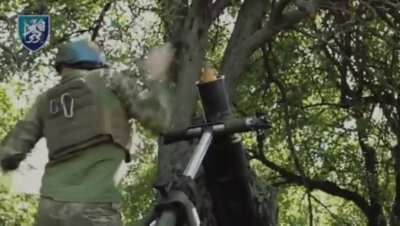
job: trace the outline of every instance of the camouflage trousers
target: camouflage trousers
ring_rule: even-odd
[[[122,222],[121,218],[119,205],[112,203],[89,203],[67,202],[56,201],[48,198],[42,197],[39,204],[39,208],[35,226],[122,226]]]

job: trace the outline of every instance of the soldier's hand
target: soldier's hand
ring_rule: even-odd
[[[147,60],[145,62],[145,66],[147,70],[149,73],[148,78],[151,80],[162,80],[166,79],[168,69],[173,60],[174,56],[174,50],[171,44],[168,43],[162,46],[153,48],[149,53]]]

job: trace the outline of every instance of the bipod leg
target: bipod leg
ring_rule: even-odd
[[[213,137],[213,133],[211,129],[205,129],[200,139],[199,143],[196,147],[191,158],[190,159],[184,171],[183,175],[194,179],[196,175],[211,144]],[[163,210],[159,219],[152,223],[151,226],[155,225],[156,226],[175,226],[177,222],[177,215],[173,208]],[[186,212],[190,214],[188,221],[190,222],[190,226],[200,226],[200,222],[199,217],[197,211],[190,201],[190,200],[185,201],[185,198],[178,201],[183,204],[186,202],[185,207],[186,207]]]
[[[171,210],[166,210],[164,211],[163,211],[159,219],[155,222],[151,224],[149,225],[151,226],[175,226],[177,222],[175,211]]]
[[[206,129],[204,133],[202,135],[199,143],[196,147],[192,156],[183,174],[184,175],[192,178],[193,180],[196,175],[208,150],[208,149],[211,144],[213,137],[213,135],[212,130],[208,130]]]

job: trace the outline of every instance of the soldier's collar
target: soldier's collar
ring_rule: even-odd
[[[73,79],[79,78],[84,76],[89,72],[88,70],[74,69],[72,70],[67,71],[69,72],[62,73],[62,77],[61,82],[65,82],[69,81]]]

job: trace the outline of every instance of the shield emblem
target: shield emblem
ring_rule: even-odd
[[[50,27],[50,17],[47,15],[18,15],[18,33],[24,47],[31,51],[36,51],[43,47],[49,39]]]

